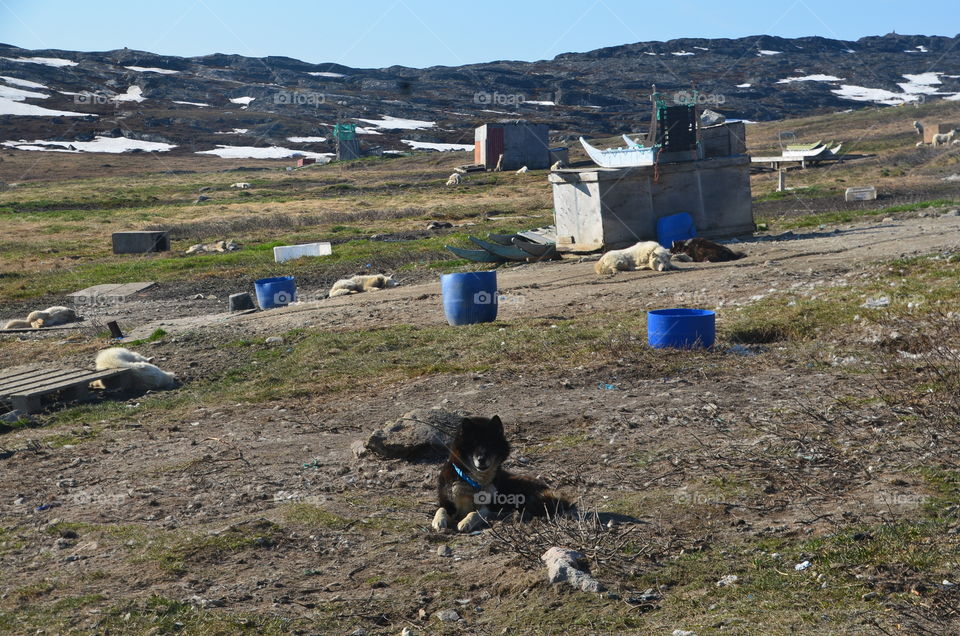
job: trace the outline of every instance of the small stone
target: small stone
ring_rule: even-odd
[[[440,545],[437,550],[437,555],[443,557],[453,557],[453,552],[449,545]]]
[[[696,632],[678,629],[677,629],[672,632],[672,636],[696,636]]]
[[[191,298],[194,300],[202,300],[204,299],[204,295],[201,293],[195,295]]]
[[[435,612],[433,616],[438,620],[442,622],[454,622],[460,620],[460,615],[454,610],[447,609],[449,610],[442,610]]]
[[[209,197],[203,195],[199,195],[194,203],[198,203],[196,204],[209,200]]]
[[[400,636],[414,636],[414,632],[408,627],[404,627],[401,632]]]
[[[861,599],[865,601],[873,600],[879,597],[878,593],[874,591],[873,591],[865,593],[861,597]]]
[[[351,632],[350,636],[366,636],[368,635],[368,631],[363,628],[359,628]]]
[[[274,336],[266,338],[265,343],[269,345],[282,345],[284,342],[284,338],[277,336]]]
[[[426,620],[429,615],[425,608],[420,608],[418,611],[418,616],[420,620]]]
[[[716,587],[725,587],[734,585],[738,580],[738,576],[730,574],[722,577],[716,582]]]
[[[18,410],[12,410],[0,416],[0,422],[7,423],[15,423],[22,420],[32,422],[33,418],[26,414]]]
[[[428,457],[445,457],[462,419],[462,415],[441,409],[420,409],[405,413],[395,421],[389,421],[380,429],[374,431],[365,442],[366,449],[383,458],[392,459],[398,458],[410,460]]]

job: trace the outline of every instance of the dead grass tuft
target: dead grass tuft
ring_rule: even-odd
[[[422,208],[409,208],[358,210],[348,212],[326,211],[310,214],[289,214],[277,213],[265,215],[249,215],[233,219],[207,220],[169,224],[159,224],[147,226],[145,230],[168,231],[172,239],[182,239],[201,240],[213,236],[231,236],[246,232],[268,230],[284,230],[339,223],[366,221],[377,221],[417,217],[426,214]]]

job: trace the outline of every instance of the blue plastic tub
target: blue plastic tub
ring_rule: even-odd
[[[678,308],[647,311],[647,318],[648,344],[654,348],[711,348],[715,340],[715,312],[710,310]]]
[[[495,321],[498,308],[497,301],[498,297],[496,271],[474,272],[445,274],[441,276],[441,287],[444,311],[448,323],[453,326]]]
[[[264,310],[287,305],[295,301],[296,295],[295,277],[289,276],[266,278],[255,281],[255,290],[259,307]]]
[[[670,249],[674,241],[683,240],[696,237],[696,228],[692,217],[689,213],[683,212],[664,217],[657,220],[656,228],[657,232],[657,239],[661,246]]]

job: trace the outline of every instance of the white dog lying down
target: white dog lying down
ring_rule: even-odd
[[[95,368],[99,370],[126,368],[131,369],[131,388],[146,390],[162,390],[171,389],[176,386],[176,379],[173,373],[163,371],[151,363],[154,358],[148,358],[124,348],[116,347],[99,351],[96,357]],[[98,381],[100,388],[106,388],[103,383]]]
[[[595,272],[599,274],[611,274],[617,271],[625,271],[647,269],[658,271],[664,271],[677,269],[671,261],[671,253],[655,241],[644,241],[624,249],[608,251],[595,263]]]
[[[61,325],[80,320],[75,310],[62,306],[53,306],[41,311],[34,311],[29,314],[25,320],[10,320],[4,325],[3,329],[21,329],[50,327]]]
[[[77,321],[78,317],[74,309],[62,306],[54,306],[41,311],[36,311],[32,312],[28,315],[26,320],[32,324],[35,328],[61,325]]]
[[[342,279],[335,282],[329,293],[329,297],[334,297],[352,294],[398,286],[400,284],[391,277],[381,274],[374,275],[358,275],[348,279]]]

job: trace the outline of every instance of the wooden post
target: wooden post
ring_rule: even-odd
[[[106,324],[110,331],[112,337],[116,339],[122,339],[124,336],[116,321],[111,321]]]
[[[777,192],[783,192],[785,189],[785,170],[778,170],[778,179]]]

